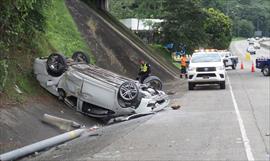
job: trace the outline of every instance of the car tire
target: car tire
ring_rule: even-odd
[[[262,71],[263,75],[266,76],[270,76],[269,66],[268,68],[268,66],[264,66],[263,70]]]
[[[66,92],[62,89],[58,89],[58,98],[60,101],[64,101],[64,100],[66,97]]]
[[[130,81],[126,82],[124,82],[124,83],[120,85],[119,90],[119,95],[121,99],[128,102],[133,102],[131,101],[137,100],[138,94],[139,94],[139,90],[137,86],[134,82]]]
[[[189,82],[188,85],[188,89],[190,90],[194,90],[194,88],[195,84],[191,82]]]
[[[91,63],[90,62],[90,59],[88,55],[86,53],[79,51],[75,52],[74,52],[72,56],[72,59],[76,62],[83,62],[87,64]]]
[[[143,84],[146,84],[147,86],[156,90],[162,90],[163,85],[160,79],[156,76],[150,76],[146,78],[143,82]]]
[[[224,81],[220,83],[220,89],[226,89],[226,85],[225,81]]]
[[[232,66],[231,66],[234,71],[236,68],[236,64],[234,62]]]
[[[60,76],[66,71],[67,67],[66,59],[62,54],[56,53],[52,53],[48,58],[46,64],[46,66],[48,74],[54,77],[58,77]]]

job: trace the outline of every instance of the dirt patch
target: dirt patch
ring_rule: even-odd
[[[101,122],[93,118],[83,115],[68,107],[64,103],[60,102],[54,97],[50,95],[46,96],[41,96],[33,98],[27,102],[23,104],[11,104],[5,103],[5,106],[0,108],[0,153],[6,152],[38,141],[66,132],[57,128],[41,122],[42,117],[45,113],[49,114],[63,118],[72,120],[77,122],[88,127],[98,124],[101,124]]]

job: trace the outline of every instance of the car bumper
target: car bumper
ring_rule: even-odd
[[[157,112],[169,106],[170,101],[168,95],[164,94],[164,95],[157,96],[153,98],[143,98],[141,101],[140,105],[136,108],[135,112],[138,113],[142,113]]]
[[[188,82],[200,83],[204,84],[202,83],[212,83],[225,81],[225,72],[223,71],[218,71],[214,72],[188,72]]]

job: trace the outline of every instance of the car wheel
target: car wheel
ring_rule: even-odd
[[[139,90],[137,86],[134,82],[128,81],[130,82],[125,82],[122,84],[121,85],[119,88],[119,95],[124,101],[128,101],[129,102],[135,100],[136,100],[137,96],[138,98]]]
[[[234,62],[232,66],[231,66],[234,71],[236,68],[236,64]]]
[[[58,98],[60,101],[64,101],[65,97],[66,99],[66,94],[64,90],[62,89],[58,89]]]
[[[189,82],[188,84],[188,88],[189,90],[193,90],[195,85],[194,83]]]
[[[220,89],[225,89],[226,87],[226,85],[225,81],[224,81],[220,83]]]
[[[156,90],[162,90],[163,85],[160,79],[156,76],[150,76],[146,78],[143,82],[143,84],[146,84],[147,86]]]
[[[48,58],[46,64],[48,74],[55,77],[61,76],[66,70],[67,68],[66,58],[61,54],[56,53],[52,53]]]
[[[262,71],[263,75],[265,76],[269,76],[270,74],[269,67],[267,66],[265,66]]]
[[[89,64],[90,63],[90,59],[88,55],[86,53],[79,51],[75,52],[74,52],[72,56],[72,59],[76,62],[83,62]]]

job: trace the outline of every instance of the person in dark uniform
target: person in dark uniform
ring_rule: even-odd
[[[151,72],[151,68],[150,65],[143,60],[140,60],[140,64],[138,76],[139,76],[138,79],[140,82],[140,83],[144,83],[142,82],[149,76]]]

